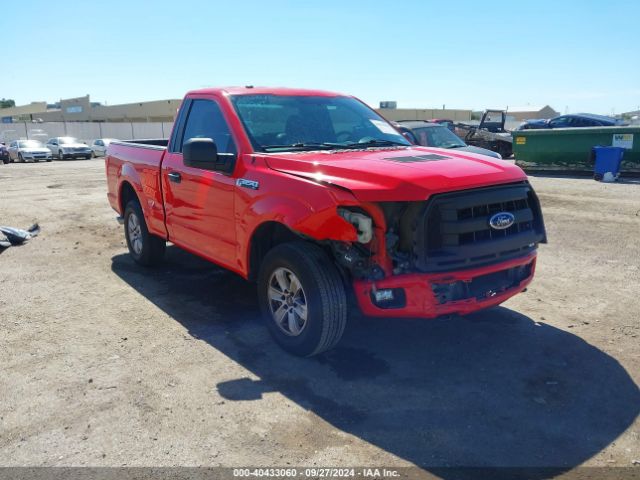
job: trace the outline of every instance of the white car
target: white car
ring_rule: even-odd
[[[100,139],[95,139],[91,147],[93,153],[92,157],[105,156],[108,145],[113,141],[116,141],[116,139],[108,138],[102,138]]]
[[[9,157],[9,161],[24,162],[31,161],[35,162],[43,160],[48,162],[52,161],[52,152],[40,142],[36,140],[15,140],[9,144],[8,151]]]
[[[84,158],[88,159],[91,158],[93,152],[89,146],[74,137],[54,137],[47,141],[46,146],[51,152],[55,158],[62,160],[67,158],[71,158],[75,159],[80,158]]]

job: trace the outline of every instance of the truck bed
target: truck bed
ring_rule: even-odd
[[[111,205],[119,214],[123,216],[126,205],[126,196],[121,195],[120,189],[133,187],[123,187],[123,185],[132,185],[141,190],[135,192],[140,200],[143,211],[147,220],[149,231],[157,235],[166,237],[166,228],[164,222],[163,198],[160,172],[163,158],[168,144],[168,139],[134,139],[136,140],[118,141],[112,142],[108,147],[105,158],[108,189],[108,198]],[[124,199],[121,204],[118,199]]]
[[[119,140],[111,143],[116,144],[120,143],[123,144],[128,144],[148,146],[164,147],[165,149],[168,145],[168,139],[134,139],[130,140]]]

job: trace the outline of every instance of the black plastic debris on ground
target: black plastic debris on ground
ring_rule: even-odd
[[[7,226],[0,226],[0,252],[11,246],[17,246],[23,244],[40,233],[40,228],[37,223],[25,230]]]

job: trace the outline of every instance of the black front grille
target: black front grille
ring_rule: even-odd
[[[470,281],[457,281],[450,283],[436,283],[432,284],[432,290],[439,304],[443,304],[454,301],[465,300],[472,298],[481,301],[503,293],[520,285],[520,283],[531,276],[532,270],[533,262],[530,263],[483,275],[474,278]]]
[[[538,199],[528,182],[497,187],[470,190],[448,194],[436,195],[429,201],[422,217],[422,226],[418,228],[414,251],[418,269],[425,271],[443,271],[455,268],[468,268],[497,262],[520,256],[533,251],[538,243],[546,241],[546,236]],[[495,213],[508,212],[514,216],[514,223],[506,229],[494,229],[489,224],[489,220]]]

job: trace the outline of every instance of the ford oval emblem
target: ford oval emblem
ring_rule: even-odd
[[[508,228],[514,224],[515,220],[514,215],[508,212],[499,212],[490,217],[489,222],[490,227],[497,230],[503,230]]]

